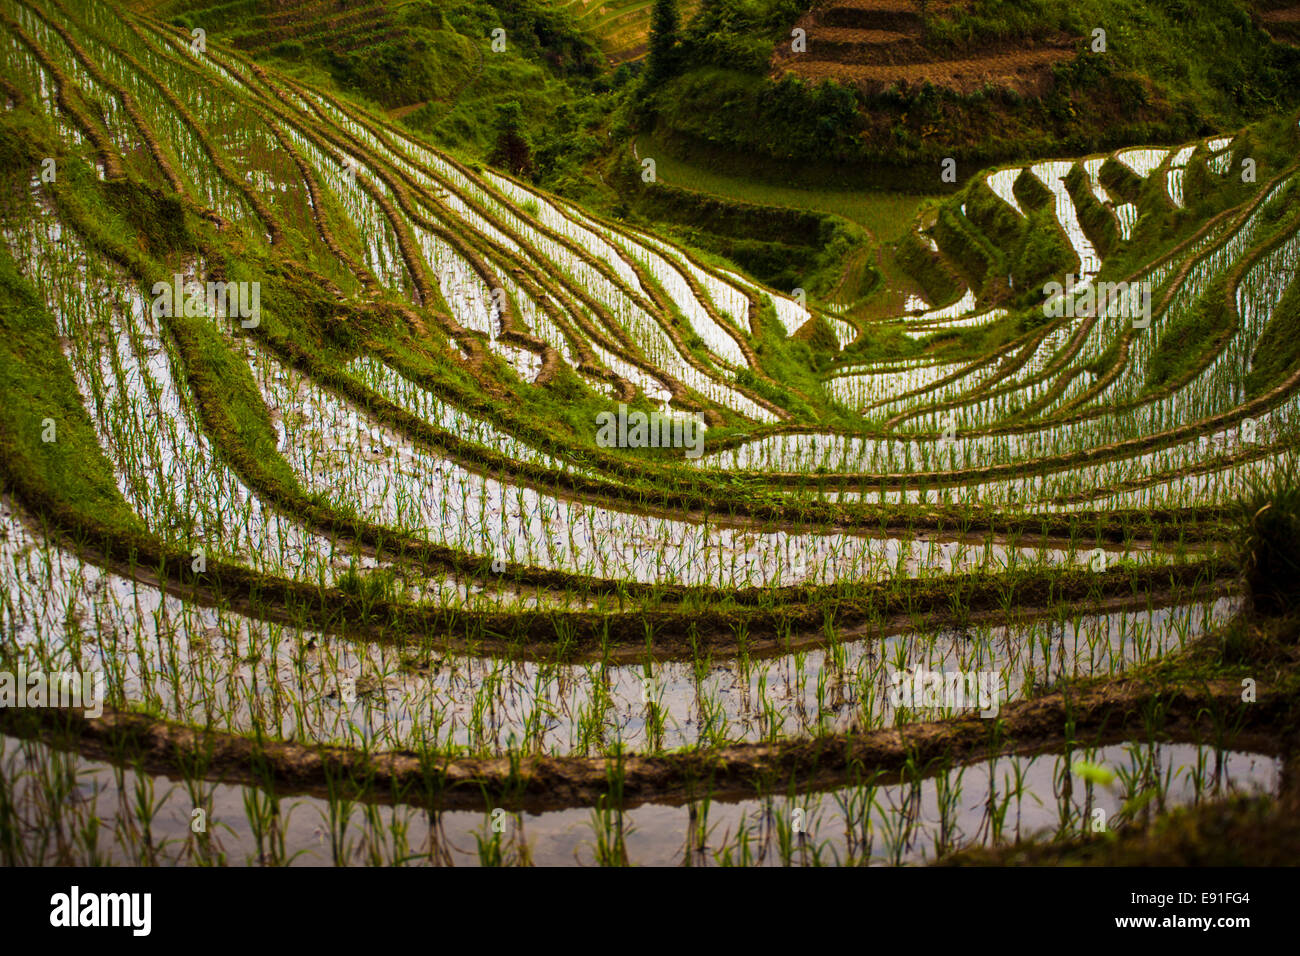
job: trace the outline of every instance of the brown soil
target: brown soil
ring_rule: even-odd
[[[840,0],[816,12],[817,22],[828,26],[919,34],[921,27],[920,6],[912,0]]]
[[[1300,46],[1300,4],[1286,8],[1271,10],[1261,13],[1260,18],[1261,26],[1275,41],[1293,46]]]
[[[920,85],[926,82],[961,93],[970,93],[989,85],[1012,89],[1023,94],[1041,94],[1050,78],[1050,66],[1075,56],[1073,49],[1044,48],[968,59],[886,64],[864,62],[852,63],[794,58],[789,66],[777,72],[790,72],[809,80],[833,79],[858,85],[870,92],[880,92],[895,84]]]
[[[395,120],[400,120],[426,105],[430,101],[424,100],[402,106],[389,110],[389,116]]]
[[[1030,45],[982,45],[968,50],[943,49],[929,43],[924,34],[919,5],[911,0],[833,0],[830,4],[811,11],[795,24],[806,31],[807,49],[801,53],[793,52],[789,43],[779,44],[773,56],[772,73],[775,78],[788,72],[809,80],[833,79],[857,85],[867,92],[878,92],[895,85],[913,86],[927,83],[966,94],[989,85],[1031,94],[1042,93],[1050,79],[1052,64],[1075,56],[1074,42],[1066,37],[1046,38]],[[942,13],[945,5],[931,4],[931,17]]]
[[[632,46],[612,53],[607,56],[611,64],[616,65],[637,60],[645,56],[648,51],[648,42],[641,41]]]
[[[1282,23],[1300,23],[1300,4],[1290,8],[1268,11],[1261,15],[1261,19],[1267,24]]]

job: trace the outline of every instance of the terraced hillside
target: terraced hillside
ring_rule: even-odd
[[[1277,41],[1294,45],[1300,45],[1300,6],[1287,0],[1265,0],[1260,6],[1259,19],[1264,29]]]
[[[1299,129],[1294,116],[1186,144],[989,171],[922,215],[901,255],[928,293],[911,315],[860,325],[851,303],[820,303],[758,285],[729,266],[446,154],[353,102],[275,72],[217,41],[197,52],[186,33],[105,2],[0,0],[0,390],[0,469],[4,490],[0,671],[101,676],[104,708],[0,707],[0,852],[5,862],[638,862],[704,864],[922,862],[1047,831],[1073,841],[1092,833],[1100,807],[1114,830],[1138,833],[1159,809],[1282,788],[1297,675],[1285,626],[1263,617],[1289,605],[1283,520],[1256,502],[1246,511],[1256,562],[1242,580],[1235,503],[1295,467]],[[863,357],[887,335],[896,357]],[[1102,282],[1127,283],[1097,304]]]
[[[795,29],[804,31],[805,48],[796,50],[792,42],[776,45],[772,65],[775,77],[788,73],[813,81],[832,79],[855,85],[872,94],[896,86],[919,86],[925,83],[963,93],[993,87],[1034,95],[1042,92],[1051,77],[1051,65],[1074,58],[1079,44],[1066,34],[1043,35],[1030,42],[982,43],[947,48],[927,42],[924,17],[939,17],[959,3],[928,3],[924,12],[918,0],[834,0],[818,4],[795,23]]]
[[[557,7],[571,14],[578,28],[591,37],[612,63],[617,64],[642,58],[647,54],[654,1],[650,0],[552,0]],[[684,0],[677,5],[681,23],[687,23],[699,8],[700,0]]]
[[[198,4],[171,0],[146,0],[142,7],[160,18],[182,13],[195,23],[220,36],[222,41],[239,49],[255,53],[271,49],[281,44],[299,44],[306,48],[320,48],[340,53],[361,52],[381,45],[399,36],[401,32],[391,13],[391,4],[382,0],[246,0],[242,2]]]
[[[164,19],[178,15],[221,34],[223,40],[241,50],[259,54],[285,44],[299,44],[306,49],[322,49],[340,53],[375,49],[399,37],[402,29],[393,12],[402,5],[391,0],[243,0],[237,3],[184,0],[140,0],[136,9]],[[575,25],[615,64],[643,57],[647,50],[653,1],[646,0],[548,0],[555,8],[571,15]],[[699,7],[699,0],[686,0],[678,6],[682,22],[687,22]]]

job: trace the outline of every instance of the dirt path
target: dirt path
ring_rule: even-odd
[[[798,58],[791,61],[786,71],[811,80],[834,79],[860,84],[872,90],[882,90],[899,81],[914,86],[924,82],[965,93],[972,92],[990,84],[1028,92],[1039,90],[1051,65],[1072,58],[1075,54],[1071,48],[1043,48],[974,58],[897,64],[855,63]]]

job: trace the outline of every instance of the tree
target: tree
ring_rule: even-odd
[[[523,178],[531,178],[534,167],[531,146],[523,131],[522,106],[516,101],[512,100],[497,106],[497,134],[494,148],[488,162]]]
[[[676,61],[680,21],[676,0],[656,0],[652,18],[649,45],[649,83],[656,84],[663,81],[672,71]]]

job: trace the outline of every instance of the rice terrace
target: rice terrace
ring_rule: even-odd
[[[654,0],[650,3],[521,0],[0,0],[0,862],[7,866],[1260,866],[1300,861],[1300,7],[1266,0]]]

